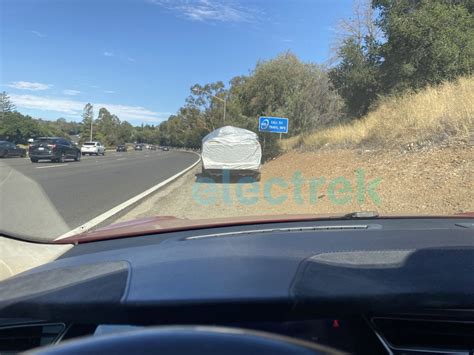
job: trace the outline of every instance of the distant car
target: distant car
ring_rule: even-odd
[[[125,144],[121,144],[117,146],[116,151],[119,152],[126,152],[127,150],[127,146]]]
[[[41,137],[36,139],[29,149],[30,160],[34,163],[44,159],[54,162],[63,162],[67,159],[73,159],[76,161],[80,161],[81,157],[81,151],[75,144],[61,137]]]
[[[164,145],[161,149],[163,150],[161,151],[169,151],[169,147],[165,146]]]
[[[26,149],[22,148],[21,148],[10,142],[6,141],[0,141],[0,158],[10,157],[11,156],[26,157]]]
[[[87,155],[85,154],[93,155],[91,154],[98,155],[105,155],[105,147],[100,142],[96,141],[92,141],[90,142],[86,142],[82,145],[81,150],[82,155]]]
[[[157,150],[157,147],[154,145],[150,145],[149,148],[149,150]]]
[[[143,150],[143,146],[139,144],[137,144],[134,146],[134,150],[137,151],[141,151]]]

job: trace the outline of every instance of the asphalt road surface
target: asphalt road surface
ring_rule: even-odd
[[[81,225],[176,174],[191,165],[199,159],[197,155],[189,152],[171,151],[147,151],[107,152],[105,156],[85,156],[78,162],[68,160],[64,163],[53,163],[46,161],[32,164],[28,158],[9,158],[0,160],[0,229],[6,233],[13,233],[45,240],[51,240]]]

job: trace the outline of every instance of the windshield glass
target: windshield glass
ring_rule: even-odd
[[[40,139],[36,139],[35,138],[34,143],[41,144],[41,143],[54,144],[58,142],[58,140],[57,139],[43,138],[38,138]]]
[[[192,219],[209,219],[256,216],[347,214],[358,211],[374,211],[381,215],[451,215],[474,211],[474,18],[472,1],[421,1],[343,0],[333,1],[189,0],[56,1],[4,0],[1,5],[0,139],[22,149],[0,149],[0,233],[20,238],[50,241],[116,223],[163,216]]]

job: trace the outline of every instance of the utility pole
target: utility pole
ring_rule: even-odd
[[[90,140],[88,141],[92,141],[93,133],[93,117],[91,117],[91,121],[90,132]]]
[[[223,124],[225,124],[226,118],[226,99],[224,99],[224,109],[223,120]]]

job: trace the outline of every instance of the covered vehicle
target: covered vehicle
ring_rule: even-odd
[[[220,175],[225,171],[230,171],[231,173],[248,174],[254,175],[258,180],[260,177],[260,173],[262,153],[261,147],[256,133],[248,130],[231,126],[224,126],[206,135],[202,140],[202,165],[204,174]]]

